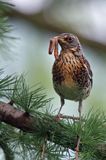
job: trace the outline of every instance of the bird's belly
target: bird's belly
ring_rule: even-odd
[[[90,90],[89,88],[81,88],[77,86],[70,86],[70,87],[66,85],[62,84],[62,85],[54,83],[54,88],[57,93],[65,99],[76,101],[77,101],[87,98],[89,96]]]

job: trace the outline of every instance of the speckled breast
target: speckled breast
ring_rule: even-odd
[[[84,99],[89,96],[91,88],[91,82],[87,68],[81,63],[83,62],[78,59],[80,58],[75,57],[70,56],[72,55],[63,54],[65,55],[60,55],[58,59],[55,62],[53,66],[52,72],[53,74],[53,85],[55,90],[59,95],[65,99],[67,99],[77,101]]]

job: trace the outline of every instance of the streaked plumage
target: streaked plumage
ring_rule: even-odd
[[[61,107],[59,111],[59,114],[61,109],[64,104],[64,99],[79,101],[79,112],[81,112],[81,106],[82,100],[88,97],[90,93],[92,86],[92,73],[89,62],[86,59],[83,54],[82,48],[80,43],[77,37],[73,35],[68,33],[65,33],[58,36],[57,35],[58,43],[59,43],[61,47],[61,51],[59,55],[56,59],[54,63],[52,71],[53,77],[53,85],[55,90],[60,97],[61,99]]]

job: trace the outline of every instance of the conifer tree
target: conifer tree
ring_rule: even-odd
[[[3,150],[6,160],[14,160],[18,158],[25,160],[63,160],[61,159],[68,160],[75,159],[74,152],[77,142],[78,137],[80,136],[79,156],[81,160],[106,160],[106,115],[101,111],[94,111],[93,109],[86,115],[82,117],[81,124],[78,117],[74,117],[63,115],[63,117],[60,121],[56,121],[55,116],[57,112],[52,112],[52,108],[50,105],[52,102],[50,98],[48,98],[44,90],[40,86],[36,85],[30,88],[26,82],[24,75],[19,76],[17,75],[8,75],[3,78],[3,68],[0,71],[0,122],[0,148]],[[5,43],[5,39],[10,37],[5,35],[11,30],[11,26],[9,26],[7,17],[5,17],[5,12],[8,8],[9,5],[1,1],[0,2],[0,50],[3,46],[8,50]]]

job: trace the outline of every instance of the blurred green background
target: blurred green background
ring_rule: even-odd
[[[106,17],[105,19],[106,11],[106,0],[79,0],[31,0],[9,0],[9,2],[15,4],[15,5],[10,12],[6,13],[9,18],[9,22],[12,26],[12,30],[9,35],[17,38],[6,42],[9,47],[8,54],[1,54],[0,68],[1,67],[5,68],[6,73],[26,73],[26,79],[30,86],[34,84],[39,83],[44,87],[48,97],[53,97],[52,103],[54,109],[60,107],[60,101],[59,97],[55,92],[52,85],[52,76],[51,71],[54,60],[54,56],[48,55],[48,47],[50,38],[63,32],[68,32],[73,33],[77,35],[83,47],[84,52],[91,65],[94,74],[93,79],[94,82],[92,91],[89,97],[84,101],[83,108],[83,112],[88,111],[90,107],[99,108],[106,110],[105,104],[106,104],[106,68]],[[78,104],[76,102],[66,101],[66,103],[62,110],[62,113],[76,115],[78,114],[77,109]]]

